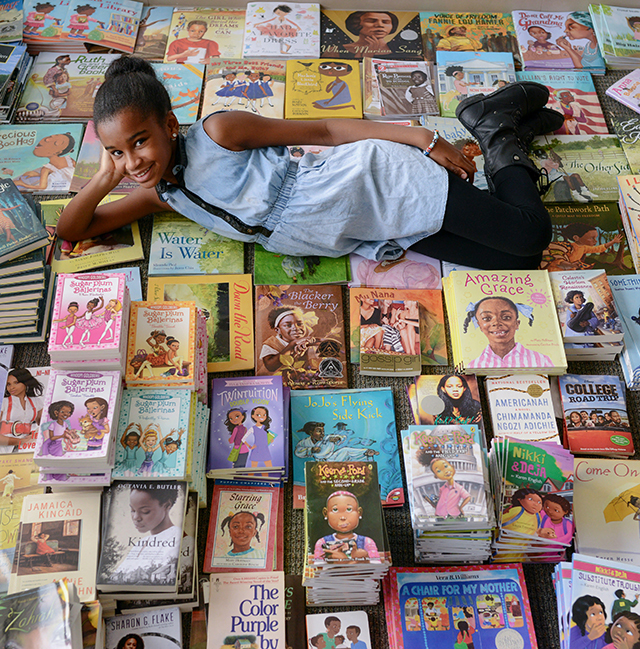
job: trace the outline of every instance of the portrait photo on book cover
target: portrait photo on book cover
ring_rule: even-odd
[[[419,424],[444,424],[448,425],[459,424],[477,424],[482,422],[482,415],[479,392],[476,377],[471,375],[446,374],[448,375],[424,375],[416,378],[416,398],[418,409]]]
[[[70,572],[77,571],[79,567],[79,560],[81,539],[82,523],[81,519],[71,520],[47,521],[40,523],[26,523],[21,526],[20,547],[17,565],[17,576],[23,576],[47,573]]]

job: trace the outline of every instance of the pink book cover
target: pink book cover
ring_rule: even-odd
[[[87,274],[59,274],[52,317],[50,338],[48,352],[53,355],[71,352],[78,352],[99,357],[118,357],[122,332],[123,305],[126,305],[125,295],[127,291],[125,276],[119,273],[109,274]]]
[[[606,90],[605,93],[640,114],[640,69],[635,69],[630,73],[617,81]]]
[[[122,375],[117,371],[96,372],[92,371],[60,371],[52,369],[44,401],[41,422],[34,453],[34,461],[40,466],[68,465],[69,461],[108,459],[109,443],[112,432],[117,423],[116,411]]]

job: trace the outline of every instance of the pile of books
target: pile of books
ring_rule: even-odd
[[[377,462],[309,462],[305,464],[306,484],[305,523],[305,558],[302,584],[307,588],[307,605],[345,605],[349,606],[375,604],[379,599],[379,581],[387,572],[391,564],[390,546],[380,499]]]
[[[608,67],[616,69],[629,69],[637,67],[640,59],[640,43],[635,36],[640,29],[637,19],[638,15],[637,9],[632,7],[623,7],[600,4],[589,4],[589,10],[599,47]]]
[[[621,322],[626,341],[620,358],[623,375],[627,386],[630,390],[640,390],[640,313],[638,307],[640,296],[640,275],[629,275],[612,278],[610,283],[614,299],[621,318]]]
[[[0,123],[10,123],[14,118],[18,103],[31,68],[32,60],[28,53],[25,45],[17,44],[3,46],[3,58],[0,64]],[[9,52],[5,54],[5,48],[9,48]]]
[[[494,522],[483,429],[477,424],[439,424],[435,425],[412,426],[402,432],[404,464],[414,537],[416,561],[429,563],[474,562],[487,560],[490,554],[491,531]]]

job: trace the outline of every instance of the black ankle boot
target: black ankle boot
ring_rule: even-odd
[[[528,145],[525,145],[518,133],[522,123],[531,115],[539,112],[548,100],[549,92],[546,86],[533,82],[520,82],[507,85],[488,95],[478,95],[462,100],[456,110],[456,116],[460,121],[478,141],[484,157],[484,169],[491,193],[495,190],[492,178],[498,171],[508,166],[517,165],[525,167],[536,182],[541,173],[528,158]],[[532,129],[526,128],[527,133]]]
[[[532,142],[533,138],[537,136],[551,133],[561,128],[564,123],[564,118],[562,114],[554,110],[546,108],[543,108],[538,111],[524,118],[517,129],[516,134],[524,146],[528,149]]]

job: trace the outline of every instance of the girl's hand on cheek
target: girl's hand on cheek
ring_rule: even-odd
[[[429,157],[448,170],[468,181],[473,182],[476,166],[474,162],[465,156],[448,142],[441,137],[436,144]]]
[[[99,174],[103,176],[105,180],[106,180],[115,187],[125,177],[121,173],[117,171],[114,161],[110,153],[109,153],[103,148],[102,150],[100,163]]]

